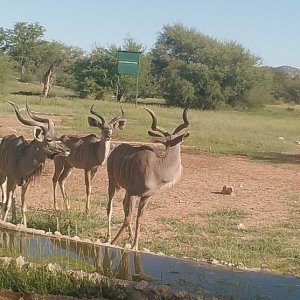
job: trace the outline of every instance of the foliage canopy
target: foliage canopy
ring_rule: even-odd
[[[165,97],[170,105],[174,105],[183,106],[189,104],[193,104],[193,106],[205,109],[213,109],[219,106],[251,106],[259,104],[252,102],[249,93],[260,85],[264,79],[264,74],[258,66],[260,62],[259,58],[253,55],[239,44],[232,42],[221,42],[204,35],[198,32],[194,29],[187,28],[181,24],[164,26],[152,51],[153,61],[153,72],[161,79],[163,96]]]
[[[36,81],[41,82],[50,65],[55,64],[55,84],[70,88],[78,95],[83,98],[102,99],[107,92],[114,94],[118,101],[130,101],[135,99],[137,78],[139,83],[138,96],[143,98],[156,97],[164,98],[168,105],[183,107],[190,104],[197,108],[205,109],[228,108],[256,108],[276,100],[296,103],[300,103],[300,82],[299,75],[292,78],[281,72],[276,72],[271,68],[261,67],[261,59],[239,44],[231,41],[220,41],[205,35],[193,28],[188,28],[180,23],[164,26],[159,34],[156,42],[151,50],[147,52],[143,45],[127,35],[121,48],[113,44],[106,47],[95,46],[90,53],[86,53],[80,48],[66,45],[60,42],[54,41],[49,42],[43,39],[45,28],[37,23],[17,22],[11,30],[0,27],[0,64],[2,72],[0,80],[0,89],[8,77],[13,66],[17,77],[26,82]],[[134,51],[141,51],[141,61],[139,78],[129,75],[117,75],[117,50]],[[118,96],[116,94],[118,83]]]

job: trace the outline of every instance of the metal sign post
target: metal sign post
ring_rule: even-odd
[[[117,89],[117,93],[116,97],[118,97],[119,85],[119,74],[134,75],[136,75],[136,96],[135,105],[137,105],[138,91],[138,83],[139,83],[138,79],[140,62],[140,58],[141,52],[127,51],[120,51],[122,50],[118,51],[118,78]]]

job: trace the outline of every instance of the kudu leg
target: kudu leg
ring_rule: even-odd
[[[8,179],[7,181],[6,192],[6,200],[5,204],[4,204],[2,209],[3,213],[3,218],[2,216],[3,221],[6,221],[12,202],[14,191],[16,187],[17,186]]]
[[[98,168],[96,167],[94,168],[92,168],[91,171],[91,181],[92,181],[94,177],[97,172]]]
[[[106,242],[111,242],[111,232],[112,214],[112,209],[113,199],[115,195],[115,194],[119,189],[120,188],[114,180],[110,179],[109,178],[108,195],[109,200],[108,198],[107,212],[108,224],[108,228]]]
[[[2,191],[2,200],[1,202],[3,207],[6,202],[7,200],[6,188],[7,190],[7,180],[6,176],[1,176],[0,174],[1,193]]]
[[[133,233],[131,221],[130,224],[128,226],[128,230],[129,238],[132,238],[133,237]],[[126,204],[127,206],[125,199],[126,201],[126,197],[124,197],[123,204],[123,210],[125,215],[126,213]]]
[[[124,208],[125,216],[123,224],[116,236],[111,243],[112,244],[116,244],[120,238],[123,232],[131,223],[133,209],[134,209],[136,201],[136,197],[134,196],[130,196],[126,193],[124,201]]]
[[[90,208],[90,197],[92,189],[92,182],[94,177],[97,172],[98,168],[96,167],[97,168],[92,168],[90,171],[90,184],[89,188],[86,189],[89,191],[89,196],[87,196],[86,211],[86,213],[89,212]]]
[[[28,182],[22,186],[21,193],[21,209],[22,215],[21,224],[25,224],[24,225],[27,229],[27,216],[26,218],[27,205],[25,201],[25,195],[29,185],[29,182]]]
[[[61,157],[57,157],[54,159],[54,163],[55,169],[54,174],[52,178],[53,188],[54,205],[54,209],[57,210],[58,210],[58,208],[56,194],[58,180],[60,177],[63,171],[64,167],[63,158]]]
[[[70,209],[69,199],[68,198],[65,191],[65,184],[67,179],[70,175],[72,171],[72,167],[68,165],[65,164],[63,171],[60,176],[58,180],[58,181],[61,191],[63,198],[64,203],[66,208],[66,210]]]
[[[91,182],[93,177],[94,177],[94,171],[92,175],[92,173],[91,170],[85,170],[85,176],[86,194],[86,214],[88,214],[90,210],[90,200],[92,188]]]
[[[8,214],[9,211],[12,203],[13,193],[12,191],[6,193],[7,196],[5,197],[7,198],[6,202],[3,206],[3,221],[6,221]]]
[[[107,208],[108,227],[108,228],[106,241],[110,243],[111,241],[111,226],[112,212],[112,208],[113,198],[116,192],[116,188],[117,189],[115,184],[114,182],[113,184],[111,179],[109,180],[108,195],[109,198]]]
[[[147,204],[149,201],[149,197],[142,197],[140,200],[140,201],[137,214],[136,226],[134,242],[133,241],[132,248],[134,250],[138,250],[139,237],[140,233],[141,223]]]

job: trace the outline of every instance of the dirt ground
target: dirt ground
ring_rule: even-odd
[[[158,229],[164,226],[161,222],[161,216],[167,217],[187,219],[198,222],[202,222],[201,213],[210,212],[221,209],[242,209],[246,214],[244,226],[264,225],[264,226],[287,219],[291,212],[291,207],[288,203],[292,201],[292,196],[300,193],[300,145],[298,154],[294,155],[292,159],[281,163],[273,164],[237,156],[216,156],[212,154],[196,154],[189,148],[182,145],[182,160],[183,170],[181,180],[176,185],[153,196],[145,215],[144,225],[151,224]],[[39,209],[53,209],[52,177],[53,173],[53,161],[48,161],[43,175],[34,182],[27,194],[28,207]],[[70,194],[78,196],[83,201],[71,201],[71,207],[84,211],[85,205],[85,191],[83,171],[74,169],[67,182],[66,187]],[[107,190],[107,179],[105,167],[101,167],[93,180],[92,205],[92,210],[99,210],[105,217],[106,211],[105,206],[99,207],[99,195],[104,195]],[[31,129],[21,124],[13,117],[0,117],[0,137],[9,134],[23,134],[30,139]],[[121,201],[114,201],[114,214],[123,218]],[[224,185],[233,187],[235,192],[231,195],[224,195],[220,193]],[[62,198],[58,189],[59,201],[59,207],[63,207]],[[118,197],[120,198],[124,192],[120,191]]]

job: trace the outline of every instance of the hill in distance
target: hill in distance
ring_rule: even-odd
[[[299,76],[300,76],[300,69],[289,66],[281,66],[277,67],[274,67],[273,70],[278,72],[282,72],[286,74],[288,77],[293,78]]]

